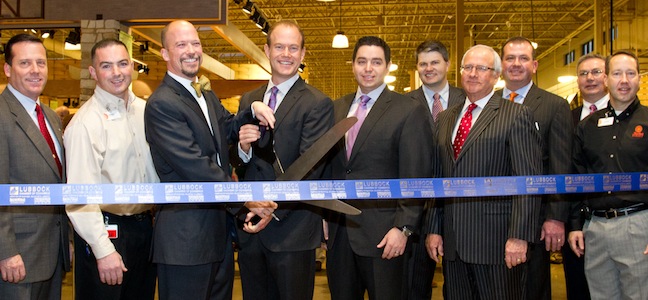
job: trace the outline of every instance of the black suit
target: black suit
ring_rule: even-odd
[[[562,248],[563,260],[563,266],[565,278],[566,291],[568,300],[587,300],[591,299],[587,282],[584,271],[584,256],[578,257],[567,244]],[[571,110],[574,127],[580,122],[583,106],[581,105]],[[572,201],[570,204],[570,215],[575,211],[580,210],[580,201]],[[569,221],[565,225],[565,231],[568,233],[573,230]],[[576,173],[573,171],[569,173]]]
[[[212,134],[205,118],[194,96],[183,86],[167,74],[160,85],[151,96],[146,106],[145,117],[146,138],[149,143],[154,164],[161,182],[219,182],[231,180],[229,168],[228,143],[237,140],[239,126],[245,122],[253,122],[250,109],[241,112],[235,117],[225,110],[214,93],[209,91],[203,93],[206,101],[214,136]],[[225,271],[233,276],[233,260],[225,206],[218,204],[169,204],[158,207],[154,232],[152,261],[158,263],[161,299],[169,297],[184,297],[188,299],[205,299],[204,293],[217,292],[209,290],[214,278],[202,278],[198,272],[187,272],[190,277],[160,269],[166,266],[202,266],[208,276],[217,276],[213,273]],[[218,292],[227,292],[229,286],[230,298],[232,282],[226,273],[220,286]],[[170,288],[172,294],[166,294]],[[217,161],[220,156],[220,167]]]
[[[427,252],[425,244],[426,233],[427,234],[423,221],[418,232],[412,239],[412,254],[408,268],[408,299],[412,300],[423,299],[431,299],[432,295],[432,282],[436,265],[435,261],[430,258]],[[462,89],[449,85],[448,108],[464,103],[466,97]],[[424,93],[423,86],[406,94],[427,108],[430,116],[433,116]],[[423,216],[427,211],[429,206],[434,204],[434,201],[429,201],[425,204]]]
[[[414,229],[418,225],[424,202],[411,199],[389,200],[347,200],[348,203],[360,209],[362,214],[355,216],[332,215],[329,219],[329,248],[327,264],[330,291],[333,299],[361,298],[366,288],[371,299],[403,299],[406,286],[406,255],[388,260],[380,258],[384,250],[376,247],[387,233],[393,228],[407,225]],[[420,177],[427,178],[433,175],[432,169],[433,145],[430,118],[427,110],[410,98],[391,91],[385,88],[367,115],[359,131],[349,161],[346,157],[345,140],[341,140],[332,151],[332,163],[333,179],[380,179]],[[336,121],[346,117],[356,94],[350,94],[334,102]]]
[[[239,229],[240,250],[238,259],[241,272],[244,299],[304,299],[313,297],[315,269],[315,249],[319,247],[323,239],[322,230],[322,217],[313,206],[301,203],[282,202],[274,213],[281,221],[273,220],[267,227],[257,234],[249,234]],[[275,112],[276,124],[273,132],[274,148],[282,166],[285,170],[323,134],[333,125],[333,103],[328,97],[299,78],[285,96]],[[261,180],[270,181],[276,179],[277,175],[273,165],[276,159],[271,149],[262,149],[254,142],[251,159],[247,165],[244,180],[254,181]],[[249,107],[253,101],[263,99],[268,85],[264,85],[243,95],[240,102],[240,108]],[[330,167],[326,172],[322,161],[306,179],[313,180],[330,177]]]
[[[448,198],[430,210],[429,216],[430,232],[443,235],[444,257],[445,290],[447,299],[471,299],[470,292],[477,293],[474,287],[479,285],[482,298],[487,295],[486,299],[522,299],[526,264],[522,264],[510,270],[506,269],[504,258],[506,241],[510,238],[521,239],[531,243],[539,240],[538,232],[539,228],[540,197],[532,195],[467,198]],[[455,106],[441,113],[439,117],[435,134],[438,138],[438,151],[443,177],[504,176],[537,175],[541,173],[541,138],[533,126],[530,110],[525,107],[502,100],[500,96],[492,96],[481,112],[471,129],[466,139],[462,150],[455,160],[452,147],[455,124],[459,121],[463,105]],[[479,270],[489,270],[490,276],[480,276],[473,274],[474,279],[446,265],[456,263]]]
[[[522,103],[530,108],[534,122],[533,127],[539,131],[543,142],[542,150],[543,166],[543,174],[570,174],[571,148],[571,139],[574,127],[570,117],[569,103],[563,98],[539,88],[533,83]],[[529,276],[528,277],[527,292],[528,299],[542,299],[551,300],[550,253],[546,249],[544,241],[534,244],[530,245],[528,265]],[[540,227],[548,219],[556,220],[565,223],[568,217],[569,203],[564,195],[543,195],[540,223]],[[495,94],[502,98],[502,90]]]

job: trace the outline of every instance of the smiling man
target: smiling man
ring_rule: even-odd
[[[357,91],[334,102],[335,119],[340,120],[350,116],[356,116],[358,121],[332,151],[332,170],[334,179],[428,178],[433,175],[432,159],[434,152],[430,118],[428,110],[412,99],[389,90],[384,82],[390,66],[390,48],[381,38],[366,35],[357,41],[353,54],[353,72],[358,85]],[[423,201],[411,199],[374,199],[370,200],[347,200],[347,202],[361,210],[362,214],[356,216],[333,214],[329,219],[330,236],[328,242],[327,272],[332,299],[362,299],[366,290],[370,299],[402,299],[407,297],[407,264],[409,253],[408,238],[418,226],[423,206]]]
[[[543,174],[566,174],[570,172],[569,166],[571,151],[571,137],[573,130],[568,102],[563,98],[539,88],[532,80],[538,66],[535,49],[529,40],[523,37],[512,37],[506,41],[502,47],[502,72],[505,82],[505,88],[497,92],[496,95],[510,101],[527,106],[531,109],[534,122],[532,126],[539,132],[543,140],[542,146],[543,156]],[[527,295],[528,299],[551,300],[550,261],[550,251],[559,251],[565,242],[565,232],[564,225],[567,220],[569,204],[563,195],[543,195],[541,214],[540,241],[529,244],[529,254]]]
[[[275,180],[287,168],[322,135],[333,125],[333,104],[329,97],[305,82],[297,72],[306,52],[303,33],[296,23],[286,20],[275,23],[269,31],[264,49],[271,65],[271,78],[267,84],[243,95],[240,102],[240,109],[250,106],[254,101],[261,99],[275,111],[276,124],[272,134],[273,140],[268,147],[259,147],[259,143],[249,144],[259,137],[259,130],[257,125],[245,125],[241,128],[239,156],[246,170],[243,180],[252,181],[262,180],[267,181]],[[315,269],[315,249],[319,247],[323,239],[322,218],[318,211],[312,206],[297,202],[282,202],[280,209],[274,211],[279,220],[269,217],[261,222],[270,224],[259,232],[248,230],[249,223],[244,225],[244,230],[239,230],[239,262],[244,299],[313,299]],[[311,180],[330,178],[330,169],[325,169],[324,163],[319,163],[306,179]]]
[[[614,192],[594,194],[584,194],[579,196],[588,213],[584,225],[578,211],[570,217],[572,230],[569,234],[569,242],[572,250],[579,256],[585,255],[585,271],[592,299],[648,299],[648,270],[646,266],[648,262],[648,194],[645,190],[632,192]],[[648,127],[648,108],[640,103],[637,93],[640,87],[640,77],[639,60],[633,52],[619,51],[607,58],[605,69],[607,77],[606,82],[610,95],[609,106],[596,112],[578,124],[574,140],[573,164],[576,172],[582,174],[595,173],[645,172],[648,168],[648,138],[645,134]]]
[[[114,39],[106,39],[95,44],[91,51],[92,64],[88,70],[97,84],[94,94],[77,112],[65,131],[65,147],[67,155],[75,158],[67,162],[68,175],[67,182],[74,184],[145,183],[159,182],[144,133],[144,111],[146,102],[133,94],[129,89],[132,79],[133,65],[126,47],[122,42]],[[76,299],[154,299],[156,272],[149,258],[151,243],[153,221],[150,204],[129,204],[125,205],[67,205],[66,210],[75,230],[75,283],[74,281]]]

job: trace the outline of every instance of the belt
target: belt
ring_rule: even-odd
[[[138,214],[128,215],[118,215],[107,212],[102,212],[110,218],[115,219],[127,220],[128,219],[134,219],[137,221],[142,221],[148,219],[152,217],[152,213],[151,210],[148,210]]]
[[[623,208],[611,208],[607,210],[593,210],[592,215],[599,217],[604,217],[610,219],[618,217],[625,216],[641,211],[648,209],[648,205],[642,204],[632,206]]]

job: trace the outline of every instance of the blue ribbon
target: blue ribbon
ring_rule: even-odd
[[[0,206],[51,205],[78,204],[125,204],[148,203],[152,204],[185,203],[216,203],[264,200],[282,201],[340,199],[395,199],[410,198],[421,199],[455,197],[473,197],[536,194],[593,193],[648,190],[648,173],[617,173],[613,174],[577,174],[530,176],[405,179],[361,180],[293,181],[269,182],[262,181],[248,182],[195,182],[140,184],[8,184],[0,185]]]

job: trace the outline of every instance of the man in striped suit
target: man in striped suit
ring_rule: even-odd
[[[431,234],[427,236],[426,245],[432,258],[438,261],[438,255],[444,255],[445,299],[525,299],[526,265],[528,243],[537,242],[541,197],[533,195],[463,198],[450,198],[431,209],[428,218]],[[463,105],[455,106],[441,113],[435,131],[438,143],[437,149],[443,177],[506,176],[537,175],[542,173],[541,139],[533,124],[531,113],[527,107],[508,102],[494,95],[493,88],[501,72],[501,61],[498,54],[489,46],[475,45],[466,52],[462,60],[462,84],[467,98]]]

